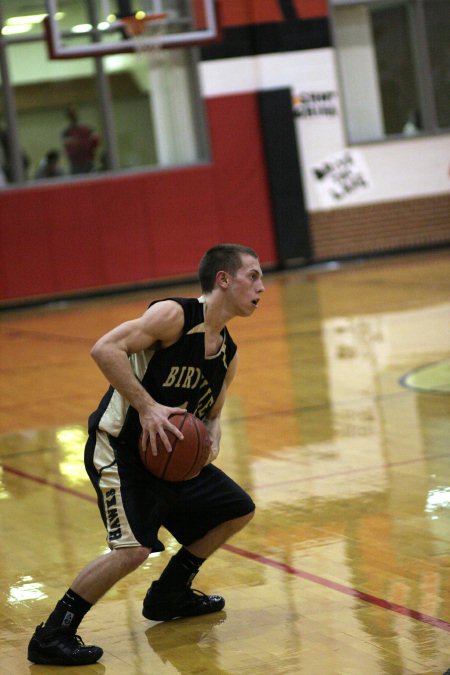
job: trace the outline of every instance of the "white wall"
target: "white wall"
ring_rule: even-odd
[[[61,60],[49,60],[47,53],[45,42],[37,42],[26,44],[18,44],[10,46],[7,51],[10,70],[11,82],[16,86],[49,81],[67,80],[72,78],[85,77],[91,77],[95,71],[95,65],[94,60],[89,58]]]
[[[307,207],[311,211],[384,201],[441,194],[449,191],[450,134],[424,138],[410,138],[350,147],[358,151],[368,172],[368,186],[356,189],[336,202],[319,189],[311,167],[350,149],[345,137],[340,104],[334,50],[327,48],[323,49],[203,62],[199,68],[204,97],[217,97],[274,88],[291,87],[294,99],[306,92],[335,92],[335,115],[316,115],[296,118],[296,125]]]

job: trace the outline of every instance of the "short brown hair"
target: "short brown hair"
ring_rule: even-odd
[[[211,292],[214,287],[217,272],[223,270],[234,276],[242,264],[241,255],[249,255],[258,260],[258,255],[252,248],[237,244],[219,244],[209,249],[203,256],[199,264],[198,273],[200,283],[202,291],[206,293]]]

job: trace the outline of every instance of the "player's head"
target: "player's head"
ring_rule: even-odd
[[[213,290],[216,280],[216,276],[219,271],[224,271],[234,276],[242,265],[242,255],[249,255],[258,260],[258,255],[252,248],[237,244],[220,244],[209,249],[203,256],[200,262],[198,270],[198,274],[201,287],[203,293],[209,293]]]
[[[46,153],[46,158],[48,163],[51,164],[57,164],[59,160],[60,156],[60,155],[59,151],[55,150],[51,150]]]

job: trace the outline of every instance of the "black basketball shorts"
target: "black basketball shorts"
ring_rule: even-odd
[[[158,538],[159,528],[163,525],[181,545],[189,545],[201,538],[209,531],[222,523],[254,512],[255,506],[249,495],[213,463],[205,467],[196,478],[181,482],[167,482],[152,476],[143,466],[135,449],[126,448],[105,432],[93,430],[88,437],[85,450],[85,467],[97,493],[99,509],[107,531],[107,541],[110,548],[116,548],[143,545],[155,552],[164,550],[164,545]]]

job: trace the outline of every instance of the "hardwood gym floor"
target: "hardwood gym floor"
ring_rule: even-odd
[[[166,532],[162,537],[168,549],[118,584],[87,616],[79,631],[86,642],[101,645],[106,653],[97,665],[70,669],[71,674],[146,675],[172,674],[251,675],[442,675],[450,666],[450,267],[448,251],[437,251],[268,275],[262,305],[251,319],[233,321],[229,328],[240,349],[240,367],[224,411],[222,451],[217,462],[250,492],[258,505],[256,519],[204,565],[194,585],[202,590],[224,594],[227,605],[221,614],[157,624],[141,617],[141,601],[149,584],[160,572],[177,545]],[[26,658],[27,641],[82,566],[105,550],[103,527],[82,462],[87,417],[107,386],[89,355],[90,345],[109,328],[142,312],[150,299],[174,294],[198,295],[196,285],[101,299],[6,312],[0,318],[1,381],[0,432],[1,585],[0,634],[0,675],[59,673],[66,669],[30,665]]]

